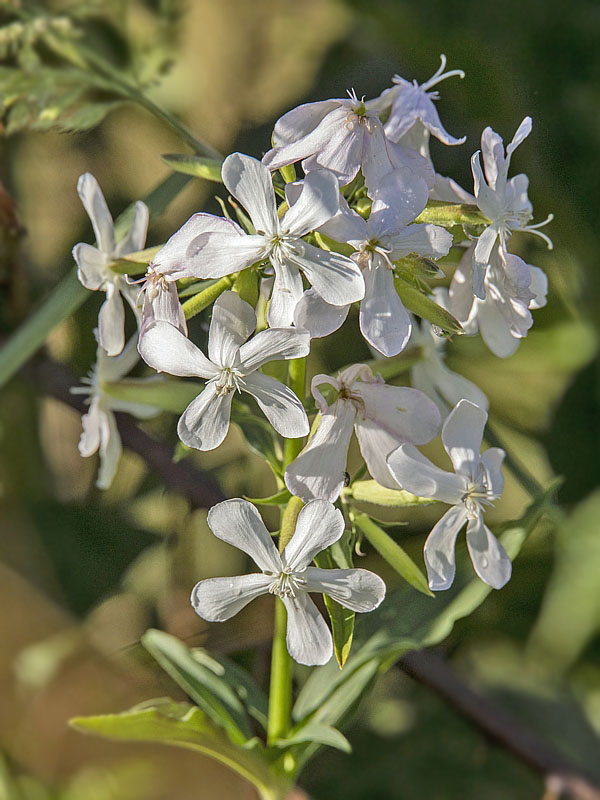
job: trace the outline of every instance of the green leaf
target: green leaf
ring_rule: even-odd
[[[415,589],[422,593],[431,597],[435,596],[428,586],[427,580],[419,568],[401,546],[397,543],[365,514],[359,514],[354,517],[354,522],[364,534],[366,538],[388,564]]]
[[[352,255],[354,250],[349,244],[338,242],[330,237],[318,231],[314,231],[314,236],[317,243],[320,248],[327,251],[333,251],[348,256]]]
[[[350,743],[341,731],[331,726],[321,724],[317,722],[309,722],[309,723],[291,731],[289,736],[284,739],[279,739],[274,742],[274,746],[280,748],[286,748],[298,744],[315,743],[332,747],[346,753],[350,753],[352,750]]]
[[[259,498],[252,498],[244,496],[246,500],[256,505],[271,506],[286,506],[292,495],[286,487],[269,497]]]
[[[401,278],[395,278],[394,283],[399,296],[406,308],[418,316],[428,321],[442,330],[451,334],[463,334],[464,330],[459,322],[447,311],[436,303],[430,297],[409,284]]]
[[[112,398],[129,403],[137,403],[154,407],[161,410],[179,414],[204,390],[204,384],[171,379],[165,380],[159,379],[131,378],[115,382],[105,382],[102,386],[103,391]]]
[[[296,170],[294,164],[288,164],[290,165],[285,165],[279,169],[279,171],[285,183],[290,183],[296,180]]]
[[[222,183],[221,170],[222,166],[222,162],[215,159],[183,154],[165,154],[160,157],[171,169],[178,172],[218,183]]]
[[[404,508],[427,505],[431,505],[437,501],[432,499],[419,497],[404,490],[399,490],[389,489],[380,485],[374,480],[367,480],[365,481],[355,481],[351,486],[346,488],[343,492],[345,499],[352,500],[356,502],[367,503],[390,508]]]
[[[225,681],[234,691],[243,703],[249,715],[254,719],[266,730],[268,711],[268,701],[264,692],[254,681],[248,672],[226,657],[220,654],[210,654],[202,648],[192,648],[191,652],[196,661],[207,666],[216,674],[221,675]]]
[[[482,213],[476,205],[462,204],[450,204],[443,201],[430,200],[427,206],[416,219],[415,222],[420,223],[428,223],[447,227],[451,227],[458,224],[465,225],[487,225],[491,222]]]
[[[232,288],[240,297],[243,300],[255,308],[257,304],[259,296],[260,278],[257,270],[249,268],[239,272]]]
[[[69,723],[82,732],[95,734],[110,739],[121,741],[154,742],[178,746],[200,752],[222,763],[254,784],[265,797],[278,797],[277,790],[283,794],[285,787],[278,776],[271,772],[264,758],[260,755],[262,747],[258,740],[253,741],[254,749],[241,748],[231,743],[222,730],[213,724],[204,712],[196,707],[166,699],[143,704],[124,713],[74,718]]]
[[[324,600],[329,617],[331,621],[335,656],[340,669],[344,666],[350,653],[353,637],[354,629],[355,613],[340,604],[325,594]],[[317,555],[314,560],[318,568],[329,569],[336,567],[330,552],[326,551]]]
[[[253,735],[246,716],[244,706],[236,694],[218,672],[223,672],[219,667],[215,670],[206,658],[196,659],[188,647],[175,637],[158,630],[150,629],[140,638],[143,646],[169,675],[210,718],[213,722],[221,726],[234,744],[245,744]]]

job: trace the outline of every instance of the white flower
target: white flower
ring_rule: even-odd
[[[506,250],[508,240],[514,230],[530,232],[540,237],[546,242],[549,249],[553,246],[549,237],[537,229],[554,219],[551,213],[545,221],[534,225],[528,224],[534,214],[528,196],[528,177],[524,174],[520,174],[508,180],[508,173],[512,153],[531,132],[532,122],[530,117],[525,117],[507,148],[505,157],[503,139],[488,126],[483,132],[481,139],[481,151],[477,151],[471,158],[471,163],[474,180],[474,193],[478,207],[491,223],[479,237],[473,255],[473,290],[477,297],[483,299],[485,291],[483,279],[494,245],[499,237],[502,247]],[[482,153],[485,172],[485,178],[481,168],[480,155]]]
[[[187,324],[177,291],[176,281],[184,278],[197,277],[193,269],[194,261],[189,252],[195,253],[196,242],[202,233],[218,231],[243,235],[238,226],[229,220],[205,213],[193,214],[176,233],[171,236],[165,244],[156,254],[149,264],[140,293],[143,298],[142,317],[140,328],[140,338],[144,335],[147,327],[151,322],[158,321],[167,322],[179,329],[183,334],[187,335]]]
[[[339,189],[335,176],[323,169],[311,174],[303,181],[301,193],[295,205],[279,219],[270,171],[254,158],[236,152],[225,159],[222,170],[224,184],[246,209],[256,230],[255,234],[246,236],[237,224],[232,232],[215,231],[199,236],[187,251],[193,257],[193,271],[198,278],[218,278],[246,268],[260,260],[269,258],[275,273],[275,280],[267,318],[270,326],[291,326],[295,306],[303,292],[302,272],[323,299],[340,306],[364,297],[364,281],[356,264],[344,256],[322,250],[305,242],[302,237],[319,227],[336,213],[339,207]]]
[[[109,489],[116,472],[122,451],[121,441],[113,411],[119,411],[129,413],[139,418],[146,419],[159,413],[158,409],[151,406],[119,400],[114,398],[105,391],[105,384],[115,383],[129,373],[139,359],[137,348],[137,336],[133,336],[117,357],[110,357],[100,345],[97,350],[97,361],[88,378],[81,380],[86,385],[71,388],[70,393],[88,395],[89,410],[82,418],[83,429],[79,444],[79,452],[84,457],[89,457],[99,450],[100,466],[96,486],[102,489]],[[98,330],[93,332],[98,340]]]
[[[453,408],[462,399],[467,399],[484,410],[488,409],[488,400],[484,393],[474,384],[463,376],[449,369],[444,361],[446,338],[436,333],[433,326],[424,319],[420,323],[414,322],[409,345],[414,345],[421,349],[421,359],[410,369],[411,385],[423,392],[436,403],[444,420]],[[448,291],[440,287],[433,292],[436,301],[442,308],[448,308]]]
[[[463,70],[452,70],[445,73],[446,56],[442,54],[440,67],[428,81],[420,85],[415,80],[410,82],[396,74],[392,79],[395,86],[384,91],[380,97],[368,103],[368,107],[382,112],[389,110],[389,116],[385,123],[385,132],[388,138],[395,142],[399,142],[414,147],[429,158],[428,141],[430,133],[445,145],[459,145],[465,143],[466,137],[456,138],[450,135],[443,127],[434,103],[439,97],[439,92],[430,90],[442,81],[452,76],[465,77]]]
[[[382,182],[375,196],[368,221],[352,210],[342,197],[339,213],[319,229],[335,241],[349,243],[356,252],[353,256],[363,273],[365,284],[365,296],[361,303],[359,318],[360,330],[368,343],[385,356],[395,356],[405,348],[411,333],[411,319],[394,287],[394,261],[413,253],[426,257],[437,259],[447,254],[452,243],[452,234],[440,227],[429,224],[410,224],[427,205],[428,191],[425,182],[406,170],[394,170]],[[312,337],[327,335],[341,326],[347,316],[349,305],[344,308],[331,306],[309,289],[296,307],[295,324],[311,332]]]
[[[484,280],[484,299],[472,296],[473,268],[472,247],[466,251],[453,277],[450,287],[450,311],[461,323],[467,334],[480,333],[487,347],[498,357],[505,358],[513,354],[533,324],[531,309],[541,308],[546,304],[547,278],[542,269],[528,264],[519,257],[504,250],[501,244],[491,252]]]
[[[342,185],[348,184],[361,169],[370,195],[376,190],[384,176],[395,168],[407,168],[430,184],[433,182],[433,170],[428,161],[412,149],[396,144],[386,137],[383,126],[376,112],[367,109],[364,102],[358,99],[354,93],[349,93],[349,98],[341,98],[301,105],[282,116],[275,125],[273,135],[274,147],[263,156],[263,163],[273,170],[300,160],[305,173],[321,168],[333,171]]]
[[[379,484],[392,488],[397,488],[387,466],[386,456],[401,443],[423,444],[430,441],[438,432],[441,420],[437,406],[421,392],[410,388],[386,385],[380,376],[375,377],[367,365],[355,365],[341,372],[337,379],[326,375],[318,375],[313,378],[311,389],[321,413],[320,425],[301,453],[288,467],[285,474],[285,483],[290,491],[304,500],[319,498],[333,502],[338,498],[344,483],[348,447],[354,429],[369,472]],[[329,405],[317,387],[321,384],[329,384],[338,392],[337,399]]]
[[[224,292],[214,304],[209,334],[208,347],[209,359],[174,326],[162,321],[151,323],[139,343],[140,353],[148,365],[157,370],[184,377],[200,377],[207,380],[206,388],[187,406],[178,423],[178,435],[186,445],[202,450],[213,450],[223,441],[229,428],[232,398],[235,391],[245,391],[252,395],[271,424],[283,437],[294,438],[306,435],[310,429],[302,403],[291,390],[281,383],[257,371],[261,366],[272,360],[298,358],[309,354],[310,338],[307,332],[291,328],[273,328],[262,331],[247,341],[256,327],[256,317],[252,307],[233,292]]]
[[[116,244],[113,221],[102,192],[95,178],[89,173],[85,173],[78,179],[77,190],[93,226],[97,247],[80,242],[73,249],[73,256],[78,266],[78,278],[87,289],[106,291],[106,300],[100,310],[98,325],[100,344],[110,356],[117,356],[122,350],[125,342],[123,297],[138,317],[137,300],[138,290],[127,282],[127,278],[112,271],[109,264],[127,254],[141,250],[145,244],[149,215],[148,207],[141,200],[136,203],[129,233]]]
[[[243,499],[232,499],[213,506],[209,511],[207,521],[215,536],[247,553],[256,563],[262,572],[236,577],[213,578],[201,581],[193,589],[191,599],[195,612],[208,621],[225,621],[235,615],[257,596],[268,593],[277,595],[285,605],[287,612],[287,648],[292,658],[301,664],[316,665],[328,663],[333,651],[331,632],[308,593],[314,592],[326,594],[345,607],[357,612],[369,612],[378,607],[385,595],[385,584],[377,575],[365,569],[322,569],[309,566],[315,555],[339,540],[344,531],[344,520],[341,512],[325,501],[315,500],[307,504],[299,513],[295,533],[283,552],[279,554],[256,508]]]
[[[490,448],[480,455],[481,446],[487,413],[467,400],[461,400],[445,421],[442,431],[442,441],[455,469],[455,473],[450,473],[438,468],[411,445],[402,445],[387,458],[392,475],[402,488],[419,496],[431,498],[453,505],[432,529],[425,544],[424,554],[431,590],[443,590],[451,587],[455,574],[455,543],[459,531],[467,523],[467,544],[476,574],[486,583],[497,590],[505,585],[511,576],[511,563],[506,551],[483,522],[484,508],[502,495],[503,479],[501,468],[505,453],[501,448]]]

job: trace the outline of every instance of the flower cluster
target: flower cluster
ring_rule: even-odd
[[[120,451],[115,409],[146,417],[160,410],[144,400],[139,380],[140,403],[119,401],[114,388],[140,358],[153,370],[182,378],[201,378],[205,386],[182,412],[176,431],[184,445],[204,451],[218,447],[225,438],[242,392],[258,405],[276,435],[293,440],[308,436],[276,470],[281,491],[304,503],[291,539],[278,551],[253,504],[236,498],[213,507],[207,518],[214,535],[249,554],[262,572],[235,578],[208,578],[193,588],[192,605],[199,615],[210,621],[227,620],[260,593],[276,594],[287,610],[287,642],[290,655],[303,664],[324,664],[332,654],[332,635],[308,593],[321,593],[356,613],[374,610],[384,598],[385,584],[373,573],[363,569],[314,567],[311,560],[345,536],[352,537],[352,514],[346,506],[347,460],[353,431],[367,472],[379,485],[452,505],[428,536],[423,553],[432,590],[449,589],[455,574],[454,547],[458,532],[466,523],[468,548],[478,577],[498,589],[511,577],[510,559],[483,521],[484,508],[501,496],[503,451],[494,447],[480,453],[489,402],[478,386],[448,368],[444,361],[449,333],[479,334],[495,356],[509,357],[532,325],[532,310],[544,305],[548,286],[543,272],[508,250],[513,231],[530,232],[548,240],[534,223],[526,175],[508,176],[512,154],[531,132],[531,119],[526,116],[506,150],[501,137],[488,126],[482,133],[481,150],[472,155],[473,195],[435,170],[428,145],[431,135],[450,147],[465,143],[447,132],[437,113],[438,83],[463,71],[445,71],[445,56],[438,71],[422,85],[394,75],[393,86],[372,100],[359,99],[357,94],[302,105],[283,115],[275,124],[271,147],[261,160],[241,153],[230,154],[221,165],[221,180],[230,196],[231,213],[223,202],[223,216],[197,212],[154,253],[141,280],[123,273],[123,256],[143,259],[149,209],[137,202],[128,234],[117,243],[110,213],[96,180],[88,173],[79,178],[78,191],[95,230],[96,246],[76,244],[73,253],[83,285],[107,293],[98,321],[98,361],[89,381],[90,409],[83,419],[82,456],[100,450],[101,468],[98,485],[106,489],[115,474]],[[287,385],[273,377],[272,361],[306,359],[312,342],[356,321],[360,332],[378,359],[373,367],[352,362],[336,376],[317,374],[311,379],[312,401],[305,402],[303,381]],[[454,475],[437,468],[416,449],[439,435],[456,471]],[[191,340],[186,318],[212,305],[208,340],[199,347]],[[133,310],[138,333],[125,345],[125,299]],[[411,386],[395,386],[408,347]],[[392,359],[400,366],[386,383],[376,368]],[[469,213],[457,238],[456,203]],[[429,280],[446,278],[446,287],[431,288]],[[317,411],[311,428],[309,413]]]

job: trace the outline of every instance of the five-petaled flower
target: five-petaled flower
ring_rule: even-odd
[[[84,243],[77,243],[73,249],[73,257],[77,264],[79,280],[88,289],[106,291],[106,300],[100,310],[98,321],[99,343],[111,357],[121,352],[125,343],[123,297],[129,304],[138,318],[139,314],[137,306],[138,289],[127,281],[126,276],[114,272],[110,266],[111,262],[127,254],[141,250],[145,243],[149,217],[148,207],[141,201],[136,202],[129,233],[116,244],[113,221],[102,192],[94,176],[86,172],[78,180],[77,189],[85,209],[92,223],[96,239],[97,247]]]
[[[476,296],[483,299],[485,295],[484,277],[495,243],[499,238],[502,248],[506,251],[507,242],[514,230],[520,230],[535,234],[545,241],[550,250],[553,246],[550,238],[538,229],[553,220],[552,213],[543,222],[532,225],[528,224],[533,215],[532,205],[528,197],[528,177],[524,174],[519,174],[508,180],[508,172],[512,154],[515,150],[531,132],[532,122],[530,117],[525,117],[521,123],[505,152],[502,138],[488,126],[483,132],[481,139],[481,151],[477,151],[471,158],[471,163],[474,180],[474,192],[477,205],[484,215],[489,219],[490,223],[478,238],[473,254],[473,290]],[[485,176],[481,168],[480,155],[483,156]]]
[[[299,358],[307,355],[311,346],[308,332],[292,328],[271,328],[260,332],[247,342],[256,326],[256,317],[253,309],[234,292],[224,292],[214,304],[209,334],[208,347],[209,358],[174,326],[162,321],[150,323],[139,343],[140,353],[147,364],[158,371],[184,377],[200,377],[207,380],[206,388],[187,406],[178,423],[178,435],[186,445],[202,450],[213,450],[223,441],[229,428],[232,398],[235,391],[244,391],[252,395],[271,424],[280,434],[288,438],[305,436],[309,430],[308,420],[303,405],[293,392],[280,382],[258,371],[260,367],[272,360]]]
[[[289,491],[305,500],[319,498],[335,502],[344,486],[347,453],[354,428],[361,452],[371,475],[379,484],[392,488],[397,488],[386,463],[386,456],[403,443],[423,444],[429,442],[438,432],[441,420],[437,406],[420,391],[409,388],[386,385],[380,376],[375,377],[367,365],[358,364],[345,370],[336,378],[321,374],[312,379],[312,392],[321,413],[321,419],[316,431],[300,454],[288,467],[285,474],[285,481]],[[322,384],[330,384],[337,393],[337,398],[329,405],[317,387]]]
[[[72,387],[70,391],[74,394],[88,395],[89,410],[82,418],[82,432],[79,444],[80,455],[87,458],[99,450],[100,464],[96,486],[102,489],[109,489],[116,472],[122,451],[121,441],[115,417],[113,412],[126,412],[144,420],[158,414],[159,410],[151,406],[117,399],[106,391],[106,384],[115,383],[128,374],[138,361],[137,336],[133,336],[118,356],[109,357],[102,346],[98,346],[96,363],[88,377],[82,379],[83,386]],[[139,379],[139,383],[157,381],[157,375],[147,379]],[[95,329],[95,335],[98,340],[98,333]]]
[[[451,587],[455,574],[455,543],[459,531],[467,523],[467,544],[476,574],[491,587],[499,590],[511,577],[511,562],[505,550],[485,524],[483,518],[485,508],[499,498],[503,490],[502,464],[505,454],[501,448],[490,448],[480,455],[483,433],[487,418],[486,412],[467,400],[461,400],[447,418],[442,429],[442,441],[455,469],[455,473],[446,472],[433,464],[412,445],[403,445],[389,455],[387,461],[390,470],[400,487],[419,496],[432,498],[452,505],[430,532],[425,545],[424,554],[431,590],[443,590]]]
[[[295,307],[303,292],[302,273],[325,300],[336,305],[344,305],[361,299],[364,295],[364,282],[360,270],[352,260],[337,253],[324,251],[304,241],[303,237],[329,220],[340,209],[338,184],[333,174],[322,169],[306,176],[298,201],[279,218],[271,175],[266,167],[250,156],[234,153],[224,160],[222,171],[223,183],[248,211],[256,233],[245,235],[240,227],[232,222],[233,230],[215,229],[196,238],[187,249],[190,266],[196,276],[202,278],[219,278],[246,268],[259,261],[268,259],[274,269],[275,279],[267,317],[270,326],[287,326],[292,324]]]
[[[342,513],[331,504],[322,500],[314,500],[303,507],[298,516],[295,533],[281,554],[277,550],[257,510],[250,502],[240,499],[231,499],[213,506],[208,514],[208,524],[215,536],[247,553],[256,563],[262,572],[234,577],[210,578],[199,582],[192,591],[191,602],[196,612],[207,621],[225,621],[235,615],[257,596],[268,593],[276,595],[285,605],[287,612],[287,648],[293,659],[305,665],[319,665],[328,662],[333,652],[332,637],[328,627],[308,593],[323,593],[354,612],[369,612],[378,607],[385,595],[385,584],[377,575],[365,569],[324,569],[308,566],[316,555],[340,539],[345,527]]]
[[[452,235],[443,228],[430,224],[411,224],[426,206],[429,197],[426,183],[405,170],[395,170],[384,178],[374,198],[368,220],[351,210],[342,197],[339,213],[319,229],[336,241],[349,244],[356,252],[352,256],[362,270],[365,283],[365,296],[361,303],[359,317],[360,330],[368,343],[385,356],[393,356],[402,351],[409,340],[411,329],[411,320],[394,286],[394,262],[411,254],[437,259],[447,254],[452,243]],[[339,328],[348,313],[350,306],[342,308],[328,305],[312,290],[308,290],[296,308],[295,321],[298,326],[308,329],[312,336],[324,336]]]
[[[402,142],[421,150],[429,158],[428,139],[430,133],[445,145],[462,145],[467,137],[457,138],[449,134],[442,125],[434,101],[439,100],[439,92],[430,90],[442,81],[454,75],[464,79],[465,73],[459,69],[444,72],[446,64],[446,56],[442,54],[440,67],[429,80],[419,85],[416,80],[411,82],[395,74],[392,80],[395,85],[367,104],[369,108],[381,112],[390,111],[384,126],[386,135],[394,142]]]
[[[357,98],[353,91],[348,98],[338,98],[301,105],[282,116],[275,125],[273,133],[274,147],[264,155],[263,162],[272,170],[302,160],[302,167],[306,174],[321,168],[334,172],[342,186],[349,183],[361,171],[370,195],[376,191],[385,175],[397,168],[409,169],[416,177],[424,179],[428,185],[433,185],[434,175],[432,167],[427,160],[414,150],[395,143],[387,137],[377,113],[368,109],[364,101]]]

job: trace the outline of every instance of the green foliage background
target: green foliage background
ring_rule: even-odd
[[[267,148],[274,118],[299,102],[343,95],[347,87],[372,97],[389,85],[392,73],[423,81],[435,71],[441,51],[468,76],[441,84],[440,114],[450,133],[469,136],[462,149],[431,145],[437,169],[470,188],[469,157],[488,123],[508,140],[525,114],[533,116],[534,132],[514,157],[514,170],[528,172],[537,220],[554,211],[551,254],[534,241],[513,239],[521,255],[547,270],[551,286],[548,307],[535,313],[535,326],[514,357],[505,362],[490,355],[478,340],[459,339],[451,349],[452,366],[480,384],[490,398],[494,429],[526,470],[545,486],[553,475],[564,475],[560,513],[537,529],[518,558],[510,584],[457,626],[443,648],[464,678],[600,779],[597,738],[600,732],[600,528],[597,309],[600,294],[597,185],[599,172],[600,14],[594,1],[476,3],[310,0],[296,6],[278,1],[197,0],[179,8],[174,2],[35,3],[22,2],[33,15],[70,11],[84,32],[82,41],[107,57],[119,75],[134,78],[152,98],[225,153],[237,149],[258,156]],[[153,669],[137,643],[147,626],[161,627],[192,643],[234,654],[262,681],[267,670],[271,612],[268,597],[225,626],[207,626],[189,609],[189,588],[200,578],[245,569],[241,556],[209,535],[204,514],[164,488],[137,457],[127,453],[114,486],[104,495],[94,489],[95,464],[77,454],[80,417],[59,402],[45,397],[27,376],[18,376],[0,396],[0,601],[4,610],[0,632],[0,749],[6,754],[5,797],[120,800],[249,796],[247,787],[214,763],[182,753],[134,745],[120,748],[66,731],[69,716],[118,710],[151,696],[173,693],[173,687]],[[169,173],[159,154],[184,150],[168,127],[94,77],[80,92],[72,92],[72,73],[57,77],[60,48],[51,39],[21,50],[18,65],[5,33],[0,39],[0,100],[7,108],[0,177],[16,204],[17,224],[9,197],[1,202],[0,333],[4,337],[28,316],[40,298],[71,268],[70,247],[91,233],[74,189],[78,175],[87,169],[97,175],[115,214]],[[331,752],[315,761],[302,783],[314,798],[529,798],[543,794],[543,782],[516,759],[488,744],[478,731],[397,669],[380,679],[349,730],[354,756]],[[266,464],[247,452],[239,433],[233,430],[222,449],[191,458],[213,472],[227,496],[265,496],[275,489]],[[49,353],[79,376],[89,370],[95,347],[91,334],[100,302],[95,296],[50,337]],[[164,215],[153,221],[148,244],[162,243],[195,209],[217,210],[209,183],[192,180]],[[327,371],[368,355],[352,324],[318,348],[314,371]],[[433,516],[430,509],[412,509],[394,533],[417,561]],[[508,476],[506,495],[495,510],[495,522],[519,516],[529,498],[515,476]],[[149,427],[175,447],[173,418],[165,416]],[[393,586],[395,578],[369,553],[367,559]],[[197,318],[194,333],[202,337],[206,322]],[[11,23],[11,2],[2,7]]]

